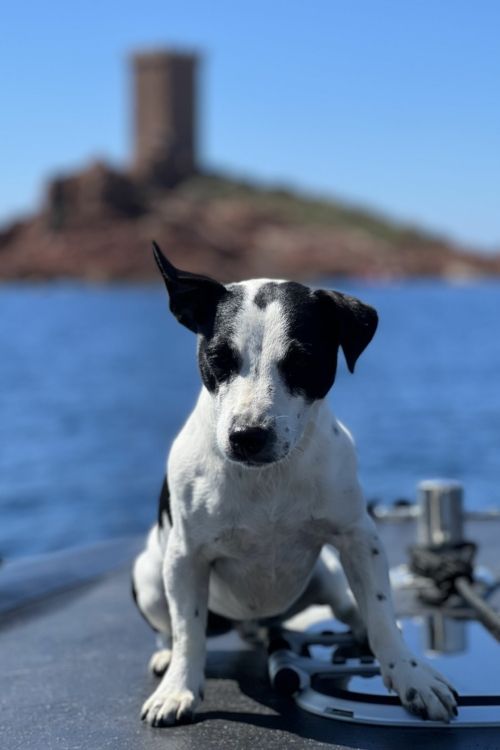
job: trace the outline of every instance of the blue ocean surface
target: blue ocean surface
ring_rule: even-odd
[[[7,558],[55,550],[104,538],[145,531],[155,517],[165,460],[170,444],[191,409],[199,388],[194,335],[180,326],[169,313],[165,291],[161,285],[90,286],[64,283],[41,285],[5,285],[0,288],[0,556]],[[464,483],[468,508],[500,506],[500,284],[496,282],[457,286],[433,282],[370,285],[343,281],[340,287],[377,307],[380,318],[379,331],[351,376],[340,356],[337,380],[329,397],[333,410],[354,434],[358,448],[360,476],[368,499],[414,498],[417,481],[434,476],[455,477]]]

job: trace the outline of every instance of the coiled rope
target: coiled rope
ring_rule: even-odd
[[[455,544],[445,544],[428,546],[420,545],[413,545],[410,549],[410,567],[414,574],[433,580],[435,588],[431,591],[427,590],[420,592],[419,596],[425,603],[439,606],[448,600],[451,595],[458,594],[474,611],[478,619],[496,639],[500,642],[500,614],[493,609],[477,592],[474,585],[474,558],[478,547],[473,542],[465,541]]]

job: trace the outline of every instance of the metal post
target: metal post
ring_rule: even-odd
[[[463,541],[463,486],[459,482],[452,480],[434,479],[420,482],[418,486],[418,494],[420,509],[418,532],[418,543],[424,545],[437,545],[445,543],[457,543]]]
[[[440,612],[434,612],[423,617],[423,624],[424,628],[426,649],[439,654],[447,654],[460,653],[465,651],[467,647],[467,635],[465,622],[460,620],[445,616]]]

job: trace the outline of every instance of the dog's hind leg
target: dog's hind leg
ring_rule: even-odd
[[[170,616],[162,576],[163,545],[160,536],[168,533],[168,529],[160,529],[156,524],[149,534],[145,550],[135,560],[132,573],[132,591],[134,599],[140,613],[157,634],[159,649],[153,654],[149,663],[149,669],[154,675],[161,676],[166,671],[170,662],[171,652],[171,631]]]
[[[283,615],[279,616],[279,620],[286,620],[312,605],[326,605],[330,607],[334,616],[349,627],[357,641],[361,643],[366,643],[366,629],[355,600],[351,592],[345,575],[336,553],[330,545],[325,545],[316,563],[306,588],[300,596]]]
[[[306,588],[299,598],[285,614],[282,619],[287,619],[292,616],[312,605],[326,605],[330,607],[335,618],[347,625],[358,642],[366,643],[366,629],[357,605],[337,555],[333,548],[329,545],[324,545],[317,561],[310,579]]]

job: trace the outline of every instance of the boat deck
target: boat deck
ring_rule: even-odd
[[[6,565],[0,568],[0,739],[0,746],[6,750],[151,750],[167,747],[171,750],[219,750],[239,748],[283,749],[330,748],[362,748],[368,750],[439,748],[443,750],[497,750],[500,746],[500,729],[417,728],[395,729],[348,724],[311,715],[297,708],[292,700],[276,694],[268,684],[265,651],[241,648],[233,633],[210,640],[205,699],[193,725],[159,729],[148,728],[139,718],[141,704],[157,683],[145,669],[155,642],[151,632],[137,612],[131,601],[129,563],[139,544],[138,540],[126,540],[57,555],[44,560]],[[392,563],[400,559],[404,539],[411,540],[408,522],[381,528]],[[495,546],[499,524],[479,524],[480,530],[469,530],[469,536],[486,539],[484,562],[499,564]]]

